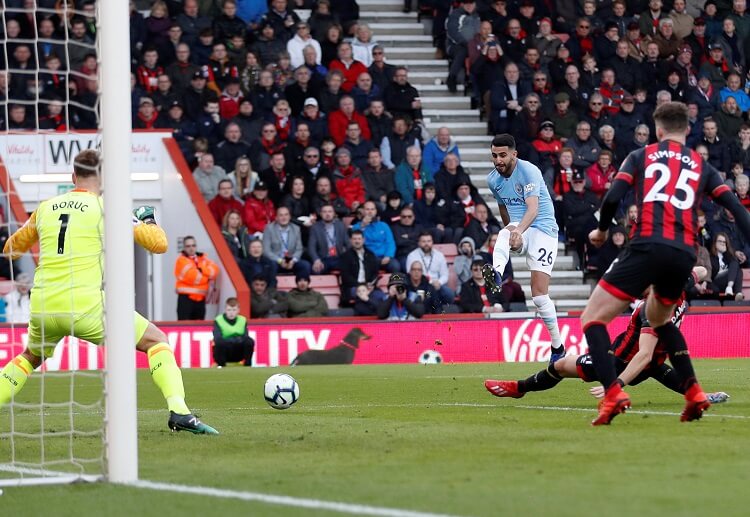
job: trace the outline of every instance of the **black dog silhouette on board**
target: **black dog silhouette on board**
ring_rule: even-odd
[[[298,355],[291,363],[294,366],[298,365],[352,364],[356,351],[359,347],[360,340],[366,340],[371,338],[359,328],[352,328],[346,335],[339,344],[331,348],[322,350],[307,350]]]

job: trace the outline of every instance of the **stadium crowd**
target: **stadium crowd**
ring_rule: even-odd
[[[357,314],[386,314],[390,317],[418,317],[456,303],[466,312],[504,311],[524,297],[510,270],[506,271],[503,295],[492,300],[486,293],[474,262],[490,255],[500,225],[463,168],[459,147],[445,126],[431,135],[424,125],[419,90],[409,82],[409,69],[388,64],[386,49],[367,24],[360,22],[356,0],[130,0],[133,129],[170,129],[191,167],[196,182],[252,290],[253,316],[309,314],[305,305],[293,311],[289,297],[277,291],[277,275],[295,275],[299,299],[309,288],[309,276],[339,272],[342,305],[354,307]],[[463,83],[488,125],[488,134],[510,132],[515,136],[520,157],[539,165],[554,201],[562,241],[574,247],[581,269],[598,278],[625,244],[638,216],[631,199],[618,210],[619,225],[601,251],[586,246],[586,234],[596,226],[596,209],[626,154],[656,140],[651,113],[660,103],[676,99],[688,104],[692,121],[687,143],[722,173],[743,204],[750,209],[750,95],[750,19],[745,0],[466,0],[457,2],[420,0],[415,7],[432,16],[436,53],[450,58],[446,84],[453,93]],[[96,129],[97,73],[95,4],[93,0],[6,0],[0,60],[1,129],[14,131]],[[700,264],[709,269],[709,279],[699,288],[704,296],[740,294],[750,246],[733,225],[731,215],[703,199]],[[458,254],[450,266],[437,244],[456,244]],[[405,288],[414,310],[403,310],[399,287]],[[387,293],[377,289],[379,275],[388,275]],[[303,21],[294,9],[312,9],[309,18]],[[395,303],[399,309],[383,312],[380,303]],[[13,8],[28,8],[39,7],[36,16]],[[310,297],[311,310],[321,305]]]

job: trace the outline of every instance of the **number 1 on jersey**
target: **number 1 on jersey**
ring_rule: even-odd
[[[58,236],[58,241],[57,254],[64,254],[65,237],[70,216],[70,214],[61,214],[59,218],[61,225],[60,230]]]

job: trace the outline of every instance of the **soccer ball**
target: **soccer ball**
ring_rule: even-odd
[[[289,408],[292,405],[299,399],[300,392],[298,384],[294,378],[287,374],[274,374],[265,381],[264,392],[265,399],[271,407],[281,410]]]
[[[419,359],[419,364],[438,364],[442,363],[442,357],[440,353],[434,350],[426,350],[420,354]]]

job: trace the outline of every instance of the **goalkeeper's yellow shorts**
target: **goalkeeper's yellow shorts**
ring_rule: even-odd
[[[59,341],[69,335],[97,345],[101,344],[104,338],[104,317],[102,309],[98,308],[84,314],[46,314],[32,313],[28,326],[28,350],[38,357],[50,357]],[[134,345],[138,343],[145,333],[150,322],[138,312],[134,312]]]

